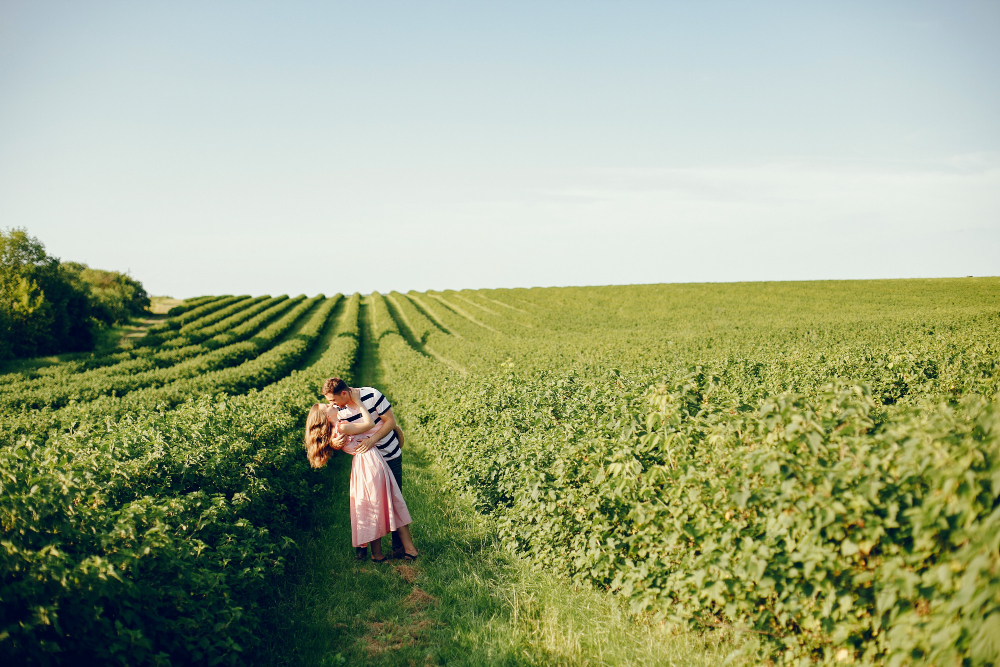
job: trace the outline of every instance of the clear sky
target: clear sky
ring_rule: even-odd
[[[24,226],[56,256],[108,269],[129,269],[153,294],[284,293],[673,282],[1000,275],[1000,3],[996,2],[505,2],[0,2],[0,227]]]

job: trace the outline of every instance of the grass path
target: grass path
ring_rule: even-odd
[[[426,452],[431,444],[407,439],[404,457],[404,492],[413,518],[412,533],[421,555],[416,564],[354,562],[347,502],[351,458],[337,455],[325,469],[314,474],[324,476],[323,495],[317,498],[311,532],[300,540],[301,550],[271,601],[261,649],[251,662],[255,665],[681,665],[720,665],[735,646],[727,632],[679,633],[628,616],[614,597],[589,589],[575,589],[563,579],[527,568],[501,546],[489,526],[462,498],[441,492],[444,480]],[[369,307],[361,304],[362,339],[353,373],[354,384],[382,387],[377,352],[372,339]],[[391,386],[384,391],[392,399]]]

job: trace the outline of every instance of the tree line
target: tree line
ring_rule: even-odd
[[[150,304],[149,296],[139,281],[124,273],[90,268],[85,263],[63,262],[47,253],[43,244],[21,227],[0,231],[0,359],[19,358],[92,350],[100,329],[121,324],[146,312]]]

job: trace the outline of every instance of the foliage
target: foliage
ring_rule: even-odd
[[[234,663],[254,644],[258,613],[256,597],[283,565],[294,545],[287,536],[316,491],[301,451],[299,427],[323,377],[348,374],[358,344],[353,336],[334,336],[316,362],[303,371],[293,371],[318,341],[339,299],[317,298],[299,302],[268,334],[278,345],[242,365],[172,383],[173,409],[164,410],[164,393],[131,399],[126,410],[116,411],[118,399],[90,401],[91,427],[49,432],[43,447],[29,438],[0,449],[0,517],[5,535],[0,553],[0,656],[17,664],[84,663],[147,664]],[[306,314],[306,323],[289,336],[289,326]],[[227,389],[244,396],[212,395]]]
[[[192,309],[223,297],[221,296],[204,296],[185,300],[180,304],[169,309],[167,312],[168,317],[174,317],[182,314]]]
[[[628,596],[634,609],[671,623],[737,628],[758,638],[759,657],[780,663],[865,661],[895,664],[998,664],[1000,655],[995,639],[1000,617],[1000,411],[997,404],[997,318],[991,300],[941,281],[939,298],[952,290],[952,311],[926,313],[921,301],[906,301],[925,284],[900,285],[889,295],[812,288],[810,305],[793,304],[800,286],[740,305],[746,286],[695,287],[702,299],[669,304],[702,312],[702,319],[683,319],[660,303],[629,299],[664,287],[447,292],[410,297],[442,326],[399,337],[384,325],[380,348],[395,399],[460,489],[497,520],[504,539],[536,564]],[[405,343],[422,339],[475,373],[458,374]],[[855,314],[876,302],[867,317],[845,318],[837,303],[851,299]],[[618,300],[594,309],[609,292]]]
[[[1000,660],[1000,424],[999,281],[945,280],[791,284],[693,285],[373,294],[366,306],[394,405],[458,490],[492,519],[510,548],[553,573],[617,592],[648,620],[703,628],[730,627],[750,637],[747,660],[785,664],[840,663],[997,665]],[[77,661],[128,664],[236,663],[255,641],[256,599],[294,547],[286,538],[312,494],[297,430],[322,378],[350,373],[359,339],[359,294],[348,299],[235,297],[202,300],[162,323],[135,348],[0,379],[0,521],[5,529],[0,554],[0,656],[17,663]],[[337,331],[324,334],[337,306]]]
[[[0,394],[0,406],[10,409],[24,407],[34,409],[63,407],[71,401],[91,401],[101,396],[115,395],[120,396],[142,388],[160,386],[238,364],[255,357],[272,344],[291,327],[301,314],[314,303],[301,296],[293,300],[285,299],[287,307],[298,303],[298,309],[294,309],[283,319],[251,340],[224,346],[217,349],[212,346],[205,346],[204,353],[165,367],[158,366],[155,359],[146,359],[142,363],[120,364],[108,367],[102,372],[90,372],[46,382],[36,382],[30,387],[11,387]]]
[[[41,372],[18,378],[8,378],[7,382],[0,384],[0,404],[12,407],[16,406],[39,408],[43,406],[59,407],[70,400],[79,400],[80,387],[92,386],[98,377],[104,378],[123,373],[133,374],[174,365],[180,362],[249,338],[264,325],[299,302],[303,297],[291,300],[284,296],[263,301],[252,307],[236,313],[219,323],[196,330],[183,340],[199,339],[200,343],[181,346],[167,344],[160,349],[140,348],[93,358],[84,362],[64,363]],[[171,343],[182,339],[174,338]]]
[[[151,303],[141,283],[127,274],[91,268],[84,264],[71,262],[63,263],[47,254],[42,243],[22,229],[0,231],[0,354],[0,359],[90,350],[95,345],[95,327],[119,325],[145,313]]]
[[[146,335],[134,343],[140,346],[158,346],[164,342],[180,335],[179,330],[187,325],[196,323],[202,319],[210,316],[220,310],[250,299],[249,294],[235,297],[225,297],[205,302],[198,306],[149,328]]]
[[[117,421],[130,414],[175,406],[198,394],[240,393],[265,386],[289,373],[300,363],[322,332],[322,326],[334,304],[322,303],[296,332],[295,327],[304,314],[315,308],[320,296],[302,302],[250,340],[195,357],[173,367],[136,374],[121,374],[95,379],[92,385],[81,389],[91,393],[90,400],[73,401],[61,408],[10,413],[0,416],[0,442],[12,443],[23,437],[29,437],[40,444],[57,432],[72,432],[84,434],[100,428],[109,420]],[[116,394],[128,391],[124,396]]]
[[[7,231],[0,230],[0,359],[12,357],[26,357],[70,351],[90,350],[94,343],[95,318],[88,287],[74,272],[65,270],[56,258],[47,255],[42,244],[21,228]]]
[[[115,271],[107,271],[91,268],[85,264],[70,262],[62,264],[63,270],[73,275],[88,286],[93,315],[96,319],[109,326],[126,323],[132,318],[144,315],[150,306],[150,299],[141,283],[127,274]]]

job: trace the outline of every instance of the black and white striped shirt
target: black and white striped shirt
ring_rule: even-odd
[[[375,426],[367,432],[353,437],[358,441],[365,439],[379,429],[382,424],[381,415],[385,414],[392,406],[382,393],[371,387],[360,387],[362,405],[369,411],[375,422]],[[393,460],[401,455],[398,438],[394,430],[384,437],[376,445],[385,460]],[[355,422],[361,419],[360,409],[351,407],[339,408],[338,414],[340,421]]]

